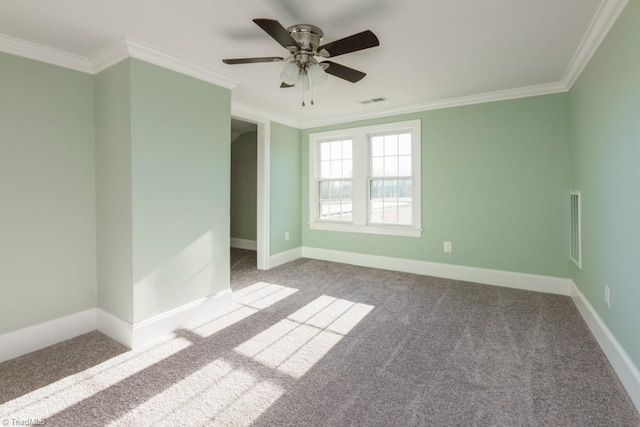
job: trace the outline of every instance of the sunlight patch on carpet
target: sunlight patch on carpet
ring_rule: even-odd
[[[243,368],[236,368],[230,363],[221,358],[213,361],[124,415],[110,424],[112,426],[126,426],[189,425],[202,422],[224,425],[247,425],[256,419],[282,395],[284,390],[270,381],[261,379],[259,375],[248,371]]]
[[[298,292],[298,289],[263,282],[259,282],[237,291],[233,293],[234,302],[232,307],[215,317],[201,324],[188,329],[202,337],[209,337],[216,333],[221,331],[282,300]]]
[[[373,306],[354,302],[323,295],[303,307],[286,318],[241,344],[233,350],[237,353],[250,358],[266,366],[296,378],[300,378],[320,360],[374,308]]]
[[[82,372],[70,376],[3,404],[0,413],[0,419],[46,419],[59,412],[71,407],[128,378],[185,349],[191,345],[190,341],[180,338],[174,338],[158,345],[148,347],[143,350],[127,352]]]

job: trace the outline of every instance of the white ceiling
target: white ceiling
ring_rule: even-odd
[[[626,4],[625,0],[325,0],[188,0],[0,0],[0,34],[86,57],[124,38],[198,66],[238,82],[232,93],[233,103],[304,125],[342,121],[346,118],[410,110],[416,106],[446,105],[447,100],[491,96],[496,93],[527,94],[566,90],[567,79],[579,59],[587,60],[590,56],[585,47],[595,48],[611,24],[614,7]],[[367,76],[356,85],[331,76],[325,84],[315,89],[315,106],[301,107],[301,90],[279,88],[281,63],[227,65],[222,63],[222,58],[265,56],[287,56],[286,50],[253,23],[252,18],[273,18],[286,27],[298,23],[318,25],[325,33],[325,43],[368,29],[380,38],[380,47],[336,57],[335,62],[366,72]],[[378,104],[361,105],[359,101],[383,95],[389,100]]]

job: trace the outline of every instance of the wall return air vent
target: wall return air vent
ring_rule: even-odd
[[[570,259],[575,263],[578,268],[582,269],[582,258],[581,235],[581,195],[580,191],[570,191],[570,198],[571,216],[570,221],[571,230],[570,243]]]

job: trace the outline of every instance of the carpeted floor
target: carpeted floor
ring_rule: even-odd
[[[255,252],[232,249],[231,260],[235,307],[213,319],[178,332],[175,337],[138,351],[128,351],[96,331],[0,365],[0,420],[43,420],[49,425],[186,425],[343,426],[431,426],[640,426],[640,417],[569,297],[564,297],[304,259],[265,272],[257,270]]]

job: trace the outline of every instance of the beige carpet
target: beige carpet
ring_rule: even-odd
[[[46,425],[195,426],[199,425],[330,426],[354,425],[371,426],[453,425],[502,426],[640,426],[640,417],[570,299],[563,297],[303,259],[266,272],[255,270],[255,253],[233,249],[231,257],[235,307],[209,321],[178,332],[175,337],[137,351],[128,351],[97,332],[0,364],[0,419],[18,425],[19,420],[46,421]]]

